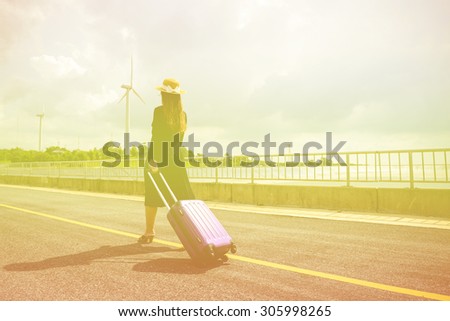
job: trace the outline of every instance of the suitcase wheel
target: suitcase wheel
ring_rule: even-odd
[[[235,254],[237,252],[237,248],[235,244],[232,244],[230,250],[232,254]]]
[[[212,260],[213,259],[215,258],[215,252],[214,245],[210,244],[208,246],[208,254]]]
[[[224,255],[224,257],[223,255],[221,259],[223,263],[227,262],[229,259],[227,255]]]

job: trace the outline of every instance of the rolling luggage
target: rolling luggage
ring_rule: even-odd
[[[226,255],[227,252],[235,253],[237,249],[230,236],[206,204],[200,200],[178,200],[167,183],[162,173],[158,171],[160,177],[174,202],[171,206],[167,201],[150,172],[147,173],[164,203],[169,210],[167,217],[170,223],[190,257],[197,263],[202,265],[217,261],[226,262],[228,259]]]

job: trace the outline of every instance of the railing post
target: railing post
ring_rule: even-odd
[[[375,173],[374,171],[375,175],[375,181],[378,182],[378,178],[377,167],[378,169],[377,165],[378,167],[377,162],[377,153],[379,152],[375,152],[374,155],[374,159],[375,163],[374,167]]]
[[[447,153],[444,149],[444,158],[445,174],[445,181],[447,182],[449,181],[448,177],[448,173],[447,158]]]
[[[408,156],[409,162],[408,161],[409,167],[409,173],[410,185],[410,189],[413,189],[414,187],[414,172],[413,163],[412,152],[408,152]]]
[[[215,182],[217,185],[218,181],[218,166],[216,166],[215,169]]]
[[[346,155],[346,166],[347,164],[346,171],[346,186],[349,187],[350,185],[350,158],[348,152]]]
[[[251,184],[254,184],[254,166],[252,166],[251,169]]]

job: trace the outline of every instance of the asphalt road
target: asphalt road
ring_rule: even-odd
[[[136,239],[144,229],[143,203],[135,200],[56,191],[0,186],[0,300],[407,300],[450,299],[450,230],[317,219],[266,215],[239,212],[239,206],[232,210],[215,210],[216,215],[232,236],[238,247],[238,253],[223,265],[205,268],[196,267],[185,252],[177,246],[179,242],[166,219],[164,209],[160,209],[157,220],[157,241],[145,247],[136,244]]]

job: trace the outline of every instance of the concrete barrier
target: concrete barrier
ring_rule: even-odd
[[[382,213],[390,213],[395,212],[414,215],[437,216],[450,218],[450,189],[400,189],[386,188],[378,190],[378,211]]]
[[[196,198],[200,199],[221,202],[232,202],[232,184],[224,184],[202,183],[192,183],[192,188],[196,197]]]
[[[206,183],[192,183],[192,187],[197,198],[210,201],[228,202],[271,206],[282,206],[364,212],[393,213],[450,218],[450,189],[421,189],[387,188],[336,187],[324,186],[308,186],[244,184]],[[144,195],[144,183],[140,181],[109,180],[74,178],[57,178],[17,176],[0,176],[0,183],[9,184],[48,187],[76,190],[134,195]]]

